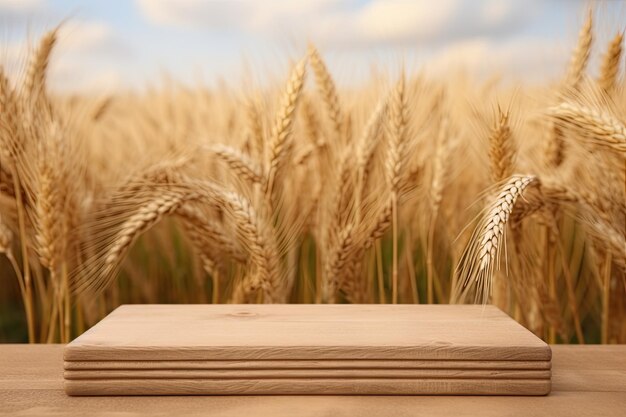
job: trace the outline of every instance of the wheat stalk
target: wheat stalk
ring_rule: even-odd
[[[105,245],[103,252],[95,255],[79,273],[72,287],[73,291],[78,294],[88,291],[98,292],[107,287],[113,279],[121,263],[133,244],[139,237],[143,233],[157,224],[167,215],[176,211],[186,202],[204,198],[196,192],[168,189],[164,189],[157,195],[148,199],[136,210],[125,219],[114,235],[110,245]]]
[[[331,208],[327,244],[330,248],[325,269],[328,285],[326,291],[326,297],[332,295],[337,287],[345,290],[350,295],[350,289],[360,287],[354,280],[360,278],[345,269],[357,262],[371,245],[382,236],[392,223],[394,200],[398,198],[400,175],[400,163],[392,158],[400,157],[405,125],[404,82],[402,78],[394,92],[396,99],[396,112],[400,112],[391,123],[396,137],[390,140],[388,158],[386,167],[390,183],[396,184],[397,191],[391,195],[373,222],[368,218],[362,217],[361,196],[350,198],[354,194],[353,174],[350,169],[349,159],[353,156],[347,152],[343,154],[339,164],[339,171],[337,175],[335,197],[330,203]],[[361,143],[364,143],[362,153],[374,152],[370,143],[374,141],[379,131],[386,105],[382,104],[377,107],[367,124]],[[362,182],[370,157],[365,155],[359,160],[365,165],[358,165],[356,174]],[[356,221],[356,226],[349,222]],[[352,199],[355,203],[350,205]]]
[[[13,239],[13,234],[10,228],[6,225],[1,216],[0,217],[0,254],[8,254],[11,250]]]
[[[106,114],[113,104],[114,100],[112,96],[104,96],[96,103],[91,113],[91,118],[95,123],[102,119],[105,114]]]
[[[498,114],[496,123],[491,132],[489,139],[489,152],[492,181],[498,183],[511,175],[514,168],[514,153],[512,141],[512,135],[509,123],[509,114],[504,112],[498,107]]]
[[[37,197],[35,208],[36,218],[37,219],[36,226],[37,231],[36,238],[40,260],[43,266],[53,271],[58,267],[61,256],[60,239],[62,230],[61,223],[57,217],[59,213],[63,213],[59,194],[57,190],[58,182],[55,177],[55,171],[52,165],[51,155],[47,154],[41,158],[38,182]]]
[[[27,221],[31,209],[27,191],[32,191],[31,184],[32,175],[29,171],[31,163],[29,158],[25,154],[25,150],[28,143],[23,133],[23,124],[20,118],[21,114],[17,94],[10,85],[2,68],[0,68],[0,161],[8,164],[12,181],[14,202],[19,231],[22,260],[22,267],[21,272],[12,255],[10,259],[16,272],[23,283],[20,287],[24,304],[28,329],[28,338],[30,343],[35,343],[35,334],[33,290],[33,284],[30,271],[29,246],[27,239],[27,232],[30,225]]]
[[[430,206],[433,217],[436,217],[438,211],[441,204],[445,181],[448,169],[447,158],[449,158],[449,122],[447,118],[443,116],[439,127],[432,167],[432,175],[430,191]]]
[[[601,341],[623,340],[618,324],[625,320],[622,269],[626,269],[624,180],[626,176],[621,68],[622,33],[616,36],[607,47],[596,83],[586,82],[593,37],[591,14],[583,27],[563,84],[511,87],[494,79],[477,86],[473,77],[433,77],[426,73],[400,77],[387,95],[381,89],[389,80],[375,72],[369,84],[343,90],[334,81],[317,49],[310,47],[306,59],[295,64],[281,96],[268,87],[251,93],[243,103],[227,82],[211,89],[190,89],[173,83],[136,94],[117,93],[96,102],[86,94],[45,96],[46,71],[54,42],[45,38],[32,56],[21,85],[0,72],[0,248],[15,270],[29,325],[29,340],[62,341],[81,331],[123,300],[154,302],[164,297],[181,303],[207,298],[201,291],[210,275],[212,302],[441,302],[454,288],[453,301],[488,301],[504,300],[506,311],[546,340],[590,337],[589,323],[601,322]],[[469,242],[464,227],[475,213],[470,201],[497,188],[501,192],[488,201]],[[487,102],[516,95],[516,129],[507,110],[497,108],[492,116]],[[180,249],[192,249],[197,261],[165,271],[161,266],[161,257],[171,264],[187,257]],[[487,149],[470,127],[472,120],[488,121]],[[112,285],[98,295],[117,275],[123,263],[133,285]],[[157,252],[148,259],[131,250],[138,239]],[[69,267],[73,290],[84,293],[70,299],[65,277]],[[432,175],[423,190],[417,187],[422,171]],[[147,235],[143,234],[170,216],[175,220]],[[304,86],[308,62],[316,85]],[[506,274],[496,274],[503,259],[510,258]],[[176,279],[176,292],[168,293],[167,279]],[[548,107],[540,124],[531,115]],[[10,249],[22,247],[19,266]],[[200,142],[206,138],[223,138],[223,144]],[[510,175],[519,168],[539,175]],[[493,185],[483,191],[487,170]],[[549,130],[549,139],[541,144],[541,130]],[[189,245],[179,246],[179,230]],[[149,280],[142,280],[145,271],[156,272]],[[263,106],[278,96],[276,106]],[[451,276],[450,265],[459,265]],[[544,156],[547,165],[536,164]]]
[[[589,8],[586,19],[580,31],[577,45],[573,52],[567,74],[563,86],[561,87],[562,91],[574,91],[578,90],[589,60],[593,38],[593,13]],[[554,124],[550,126],[549,135],[545,143],[545,160],[548,167],[558,167],[562,164],[565,157],[565,140],[563,132],[560,125]]]
[[[212,263],[219,263],[223,261],[223,257],[229,257],[239,263],[246,263],[247,257],[234,241],[225,232],[223,226],[204,215],[196,208],[190,205],[184,205],[176,210],[176,215],[183,219],[186,229],[192,242],[199,253],[208,258],[214,258]]]
[[[550,123],[546,129],[547,135],[544,142],[544,159],[546,167],[555,168],[560,167],[565,158],[565,139],[563,131],[560,125],[555,123]]]
[[[330,302],[334,302],[337,289],[341,288],[346,278],[345,269],[349,262],[356,243],[353,236],[354,228],[352,224],[347,224],[344,228],[337,233],[336,242],[331,249],[329,258],[326,263],[325,272],[326,277],[324,291],[324,299]]]
[[[45,84],[50,55],[57,40],[58,27],[44,34],[37,48],[31,57],[24,82],[24,89],[29,97],[35,102],[41,98],[45,98]]]
[[[213,285],[212,288],[212,303],[220,303],[220,277],[221,271],[225,269],[226,258],[230,258],[244,265],[247,260],[246,256],[231,238],[227,236],[221,225],[205,216],[200,210],[188,204],[182,206],[176,211],[176,215],[181,219],[186,233],[189,238],[191,243],[199,257],[203,268],[211,277]]]
[[[432,177],[430,191],[430,201],[431,215],[427,239],[427,252],[426,257],[427,279],[427,300],[429,304],[434,302],[433,292],[434,282],[434,267],[433,263],[434,237],[438,214],[442,199],[443,191],[447,173],[447,165],[446,161],[449,157],[449,146],[448,119],[444,116],[441,120],[438,132],[434,158],[432,169]]]
[[[585,70],[589,60],[593,38],[593,13],[591,9],[587,13],[586,19],[580,31],[577,45],[573,52],[567,76],[564,84],[570,89],[576,89],[584,76]]]
[[[296,109],[301,93],[304,82],[306,66],[306,60],[302,59],[294,68],[281,102],[269,143],[269,162],[266,177],[266,194],[271,195],[274,187],[274,183],[280,169],[284,163],[286,154],[289,146],[288,142],[295,116]]]
[[[375,150],[379,143],[385,114],[387,110],[387,100],[381,100],[370,116],[365,126],[361,137],[357,144],[356,157],[358,180],[355,199],[355,203],[360,215],[361,205],[367,186],[373,158],[375,154]]]
[[[281,296],[280,292],[282,280],[279,263],[279,253],[272,239],[267,232],[267,227],[263,227],[259,222],[259,216],[248,200],[239,194],[227,191],[219,194],[218,197],[225,207],[236,228],[236,232],[241,243],[247,251],[255,268],[254,273],[248,276],[247,291],[253,292],[260,288],[265,296],[264,300],[268,302],[280,300]]]
[[[390,120],[391,128],[388,155],[386,163],[388,180],[389,180],[391,194],[392,238],[392,303],[397,303],[398,295],[398,203],[403,162],[403,153],[406,139],[407,121],[407,105],[405,87],[405,76],[403,72],[392,95],[390,103]]]
[[[598,82],[601,88],[608,93],[612,92],[615,86],[620,67],[620,62],[622,54],[623,33],[618,33],[611,41],[607,50],[602,60]]]
[[[14,171],[14,156],[12,150],[16,138],[14,136],[14,118],[17,117],[15,106],[13,105],[14,101],[13,92],[9,85],[8,80],[0,67],[0,193],[14,197],[14,175],[12,171]]]
[[[342,118],[337,91],[331,76],[322,58],[317,50],[313,45],[309,45],[309,57],[319,90],[334,132],[337,138],[341,138],[343,133],[342,122]]]
[[[0,67],[0,158],[4,163],[9,165],[9,169],[16,171],[20,169],[23,173],[25,167],[23,155],[26,145],[26,141],[21,128],[20,123],[21,110],[18,104],[18,96],[10,84],[3,70]]]
[[[402,74],[391,96],[389,107],[389,118],[390,130],[388,152],[386,162],[386,172],[390,190],[392,194],[397,194],[399,190],[403,161],[403,153],[406,139],[407,121],[407,103],[406,98],[404,74]]]
[[[513,212],[517,201],[529,185],[536,181],[535,176],[526,176],[514,175],[503,185],[497,197],[487,209],[485,215],[480,222],[464,252],[456,272],[458,276],[458,285],[454,290],[452,297],[452,302],[462,302],[466,300],[471,292],[475,292],[474,302],[480,301],[486,303],[491,292],[494,269],[499,266],[499,255],[505,242],[505,234],[509,218]]]
[[[582,224],[586,226],[586,228],[597,245],[606,249],[613,256],[613,261],[626,271],[626,253],[624,250],[626,243],[626,237],[624,232],[620,233],[612,224],[613,219],[610,216],[608,210],[603,201],[599,201],[596,195],[574,190],[570,187],[564,185],[557,181],[547,179],[542,181],[541,192],[543,199],[557,204],[575,204],[581,212],[579,216]]]
[[[245,107],[248,125],[249,134],[255,147],[256,154],[262,161],[264,158],[264,139],[265,137],[262,118],[257,103],[252,99],[247,100]]]

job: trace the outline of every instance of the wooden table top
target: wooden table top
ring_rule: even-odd
[[[461,416],[624,416],[626,412],[626,345],[614,346],[553,346],[553,392],[547,397],[393,396],[271,396],[141,397],[67,397],[63,390],[63,345],[0,345],[0,415],[122,415],[126,416],[153,415],[284,416],[310,416],[314,415],[341,416],[415,415],[436,416],[450,415]]]

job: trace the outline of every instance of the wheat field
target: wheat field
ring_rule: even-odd
[[[0,305],[0,322],[14,331],[0,339],[66,343],[123,303],[493,303],[550,343],[626,343],[626,103],[622,31],[607,45],[596,44],[593,14],[589,11],[562,77],[539,84],[501,84],[496,78],[482,81],[463,76],[436,78],[418,71],[377,74],[357,89],[344,89],[335,83],[321,52],[312,44],[285,71],[283,84],[254,89],[192,89],[173,83],[141,93],[122,93],[104,97],[52,94],[46,86],[48,63],[54,56],[57,28],[42,37],[16,76],[0,71]],[[601,56],[595,77],[589,67],[592,53]]]

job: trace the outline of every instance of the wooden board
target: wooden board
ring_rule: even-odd
[[[336,359],[415,360],[489,360],[549,361],[552,355],[549,346],[495,307],[468,305],[181,305],[126,305],[119,308],[67,346],[64,355],[66,361],[177,360],[307,360]]]
[[[327,378],[412,378],[416,379],[445,378],[510,379],[549,379],[551,375],[550,370],[502,370],[450,369],[307,369],[275,370],[255,369],[249,370],[238,369],[234,370],[73,370],[63,372],[65,379],[212,379],[242,379]]]
[[[115,415],[134,416],[177,415],[194,416],[217,415],[224,417],[248,415],[256,417],[339,416],[379,417],[392,415],[403,416],[420,415],[434,417],[452,416],[513,417],[551,416],[556,417],[600,416],[605,417],[623,417],[626,406],[626,345],[552,345],[552,390],[548,396],[354,396],[253,396],[128,396],[68,397],[63,389],[63,345],[0,345],[0,415],[42,416],[106,416]]]
[[[226,380],[168,379],[135,380],[131,379],[93,380],[65,380],[65,390],[68,395],[78,396],[85,395],[95,396],[104,395],[274,395],[278,394],[283,395],[547,395],[550,391],[551,383],[549,379],[510,380],[488,379],[361,379],[305,379],[248,379]]]
[[[551,350],[547,345],[493,306],[359,305],[138,305],[121,307],[65,348],[65,387],[69,395],[155,395],[312,394],[365,394],[404,395],[409,394],[544,395],[550,391]]]
[[[177,361],[64,361],[64,370],[110,370],[179,369],[191,370],[202,369],[238,369],[242,370],[257,369],[388,369],[484,369],[492,370],[505,369],[519,370],[523,369],[536,370],[551,370],[551,361],[484,361],[474,360],[470,361],[452,360],[269,360],[247,361],[223,361],[219,360],[197,361],[189,361],[179,360]]]

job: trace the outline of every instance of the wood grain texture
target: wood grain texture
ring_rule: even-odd
[[[496,370],[500,369],[523,370],[550,370],[552,361],[484,361],[474,360],[470,361],[452,360],[326,360],[270,360],[248,361],[222,361],[218,360],[200,361],[189,361],[180,360],[176,361],[64,361],[64,370],[111,370],[174,369],[178,370],[183,369],[189,370],[196,369],[237,369],[241,370],[258,369],[392,369],[481,369]]]
[[[547,395],[550,391],[551,383],[548,379],[510,380],[488,379],[422,379],[418,380],[406,379],[293,379],[214,380],[182,379],[169,380],[165,379],[136,380],[130,379],[106,380],[65,380],[65,392],[71,396],[130,395],[278,395],[345,395]]]
[[[80,362],[115,363],[119,368],[90,368],[65,369],[66,391],[71,395],[183,395],[194,394],[215,395],[252,394],[294,395],[357,394],[407,395],[411,394],[544,395],[550,391],[550,369],[507,369],[471,368],[476,362],[537,363],[540,368],[550,361],[551,352],[548,346],[495,307],[490,306],[342,305],[137,305],[121,307],[65,348],[65,363]],[[234,369],[208,369],[160,368],[160,362],[168,364],[194,362],[240,364]],[[302,362],[306,361],[341,363],[342,368],[287,368],[281,362]],[[387,368],[349,367],[353,363],[374,363],[417,362],[425,367],[416,369],[395,366]],[[149,363],[152,368],[121,368],[118,364]],[[464,366],[455,369],[452,364],[465,362]],[[428,361],[441,367],[427,368]],[[259,368],[272,363],[276,368]],[[244,363],[256,365],[246,369]]]
[[[565,346],[559,345],[553,346],[552,392],[547,396],[486,396],[482,397],[458,396],[198,396],[68,397],[63,390],[63,345],[0,345],[0,415],[47,416],[99,416],[122,415],[128,417],[186,415],[192,416],[217,415],[224,417],[248,415],[257,417],[330,416],[357,416],[361,417],[398,416],[424,416],[435,417],[456,415],[463,416],[499,417],[505,415],[511,417],[523,416],[580,417],[589,416],[622,417],[626,408],[626,346]]]
[[[550,347],[495,307],[466,305],[181,305],[127,305],[119,308],[67,346],[64,355],[66,361],[175,360],[303,360],[320,359],[431,360],[491,360],[548,361],[551,357]]]
[[[250,379],[331,378],[362,378],[373,379],[378,378],[425,379],[443,379],[447,378],[480,379],[550,379],[551,374],[550,370],[502,370],[450,369],[306,369],[276,370],[254,369],[250,370],[92,370],[64,371],[64,379],[98,379],[102,380],[117,379]]]

